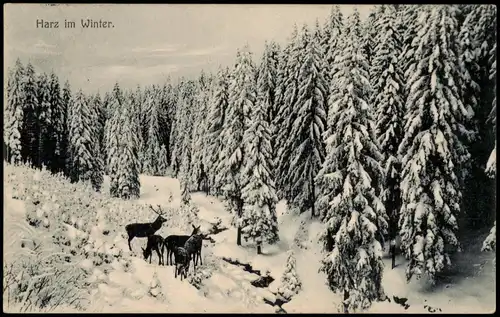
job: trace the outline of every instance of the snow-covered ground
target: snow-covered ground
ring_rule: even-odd
[[[280,235],[280,242],[272,246],[263,246],[263,255],[257,255],[255,247],[244,242],[242,246],[236,246],[236,231],[230,227],[231,216],[219,199],[200,193],[191,194],[193,202],[199,209],[199,217],[202,230],[207,230],[217,217],[230,229],[212,236],[214,243],[205,242],[203,250],[203,265],[196,270],[206,275],[198,289],[186,280],[174,279],[173,266],[158,266],[157,257],[153,255],[152,264],[145,262],[139,251],[145,244],[145,239],[134,239],[132,243],[133,253],[129,253],[123,229],[128,222],[137,217],[145,217],[144,222],[154,220],[156,214],[142,210],[140,215],[129,215],[136,210],[135,204],[146,204],[170,206],[178,211],[180,200],[179,182],[173,178],[141,176],[141,198],[135,201],[115,203],[113,199],[106,198],[115,214],[107,216],[114,233],[104,237],[101,230],[91,230],[89,241],[110,242],[109,252],[119,252],[107,266],[96,267],[90,259],[80,260],[79,265],[88,272],[89,288],[87,311],[92,312],[259,312],[271,313],[276,311],[276,307],[266,304],[263,299],[274,302],[287,257],[287,251],[293,248],[297,262],[297,272],[302,284],[301,291],[281,307],[289,313],[336,313],[341,298],[330,291],[325,283],[326,277],[319,269],[322,256],[317,238],[323,225],[315,220],[311,221],[308,213],[298,215],[288,211],[285,202],[280,202],[277,207]],[[496,277],[491,262],[494,254],[468,250],[460,255],[459,272],[448,277],[448,281],[432,288],[425,280],[406,283],[404,274],[405,266],[404,259],[398,258],[398,268],[390,270],[390,259],[386,258],[386,269],[384,273],[384,288],[392,302],[374,303],[368,312],[388,313],[393,312],[429,312],[428,306],[441,309],[441,313],[486,313],[496,311]],[[5,233],[10,232],[9,227],[23,220],[26,201],[11,198],[18,195],[19,188],[30,184],[20,185],[17,173],[21,173],[21,168],[4,165],[9,176],[5,182],[4,205]],[[259,276],[245,271],[240,267],[224,261],[222,257],[250,264],[254,270],[267,271],[275,280],[266,288],[258,288],[251,285]],[[169,221],[157,232],[164,237],[171,234],[190,234],[179,228],[185,228],[183,214],[169,216]],[[407,299],[408,309],[394,302],[393,296]],[[7,310],[15,311],[17,307],[13,306]],[[106,207],[99,207],[101,212],[106,211]],[[107,179],[103,191],[107,192]],[[170,193],[174,199],[169,202]],[[63,306],[56,311],[65,310]]]

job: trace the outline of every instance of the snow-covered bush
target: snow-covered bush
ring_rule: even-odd
[[[496,220],[494,224],[494,225],[489,234],[483,243],[482,250],[483,251],[495,251],[496,249]]]
[[[17,217],[6,217],[6,234],[9,238],[4,248],[3,280],[4,284],[4,310],[14,307],[22,312],[33,311],[50,311],[61,305],[68,305],[74,308],[83,308],[86,303],[85,284],[86,272],[72,263],[67,263],[72,254],[67,253],[56,244],[54,244],[51,235],[47,234],[44,228],[34,228],[24,221],[23,217],[17,215]],[[12,208],[8,203],[6,208]]]
[[[307,240],[309,236],[309,233],[307,224],[305,220],[302,220],[296,233],[294,239],[294,244],[298,247],[303,249],[307,249]]]
[[[165,301],[167,299],[166,298],[162,291],[162,287],[156,271],[153,275],[153,278],[149,285],[149,295],[161,301]]]
[[[109,210],[116,207],[106,195],[95,193],[90,184],[76,183],[72,184],[60,175],[54,175],[45,170],[34,170],[25,165],[17,166],[7,165],[5,169],[6,173],[6,182],[10,188],[10,197],[4,197],[12,203],[6,205],[6,215],[11,215],[6,226],[10,245],[6,248],[4,264],[4,298],[9,301],[9,307],[17,307],[23,311],[52,309],[60,305],[80,308],[88,302],[84,300],[89,288],[89,270],[84,269],[80,264],[87,262],[86,266],[107,266],[102,269],[107,272],[107,267],[113,260],[122,256],[122,252],[112,242],[99,239],[117,230],[109,227],[99,229],[99,224],[103,222],[111,224],[122,216],[118,214],[110,215]],[[19,204],[24,206],[23,212],[13,212]],[[102,214],[99,218],[98,211]]]
[[[278,289],[278,294],[284,299],[288,301],[296,294],[301,290],[302,284],[296,271],[296,261],[295,256],[293,250],[288,251],[288,255],[285,270],[281,278],[281,284]]]
[[[208,269],[201,267],[196,266],[198,267],[197,268],[195,272],[189,275],[187,279],[189,283],[198,289],[202,288],[203,282],[203,281],[211,277],[212,275],[212,271]]]

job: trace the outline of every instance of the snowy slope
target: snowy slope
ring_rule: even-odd
[[[329,290],[323,273],[318,272],[322,256],[317,236],[322,231],[322,223],[309,220],[309,213],[298,215],[287,210],[285,201],[280,202],[277,207],[278,220],[280,228],[280,242],[273,246],[264,245],[262,255],[257,255],[255,247],[244,243],[242,247],[236,246],[236,231],[229,226],[231,217],[220,200],[201,193],[191,193],[192,201],[199,209],[200,224],[207,230],[217,217],[230,229],[212,236],[215,243],[205,242],[203,250],[203,265],[196,269],[209,277],[201,281],[200,289],[196,288],[187,281],[174,278],[173,266],[160,267],[154,254],[151,264],[145,262],[139,251],[145,244],[145,239],[134,239],[132,243],[133,253],[128,252],[123,226],[133,219],[153,220],[155,215],[146,209],[137,209],[136,205],[151,204],[178,207],[180,200],[179,184],[177,180],[165,177],[141,176],[141,198],[135,201],[122,202],[96,195],[92,199],[99,200],[97,217],[106,218],[112,234],[103,237],[102,230],[92,229],[89,240],[95,245],[105,245],[106,252],[118,252],[109,265],[97,267],[90,261],[83,261],[79,264],[89,272],[89,280],[93,286],[89,295],[91,303],[86,309],[91,312],[275,312],[276,308],[263,302],[264,298],[273,302],[284,269],[288,250],[293,249],[297,262],[297,272],[302,282],[302,290],[282,307],[289,313],[335,313],[341,299]],[[495,274],[491,265],[492,254],[486,253],[463,253],[461,264],[469,269],[450,277],[449,282],[431,289],[425,281],[414,281],[406,283],[404,275],[405,266],[402,259],[398,259],[398,268],[391,270],[388,258],[383,283],[387,295],[407,298],[410,306],[406,309],[393,301],[373,304],[369,312],[429,312],[428,306],[440,308],[443,313],[454,312],[491,312],[495,310]],[[4,165],[9,175],[4,196],[4,215],[7,235],[9,231],[9,223],[22,220],[24,215],[24,201],[11,198],[30,185],[21,181],[18,173],[26,173],[25,169]],[[227,258],[251,265],[254,270],[267,271],[276,280],[266,288],[256,288],[249,283],[259,277],[221,259]],[[178,229],[183,220],[182,214],[173,214],[158,234],[165,236],[178,233],[190,234]],[[52,190],[57,191],[58,186],[74,186],[63,182]],[[66,307],[58,307],[57,311],[71,310]],[[172,203],[167,202],[170,192],[173,197]],[[69,231],[76,235],[77,229],[71,227]],[[75,195],[64,199],[77,199]],[[80,195],[78,199],[84,201],[84,197]]]

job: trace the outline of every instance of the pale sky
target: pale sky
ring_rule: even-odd
[[[6,70],[19,57],[25,65],[29,60],[37,71],[49,72],[53,70],[63,83],[67,78],[74,89],[82,88],[86,92],[109,91],[117,80],[123,88],[134,88],[138,85],[162,84],[169,75],[174,81],[181,76],[193,77],[203,70],[215,73],[219,65],[230,66],[234,64],[237,49],[248,43],[256,61],[260,59],[266,40],[273,40],[282,45],[290,35],[295,22],[300,28],[305,22],[312,28],[317,18],[322,26],[331,10],[331,5],[245,5],[117,4],[98,5],[92,4],[67,4],[57,5],[35,4],[4,4],[4,63]],[[112,21],[114,28],[82,29],[80,19]],[[36,20],[59,21],[59,29],[37,28]],[[362,19],[367,16],[371,6],[357,5]],[[76,28],[64,28],[64,19],[76,21]],[[340,7],[344,14],[350,14],[354,6],[345,5]]]

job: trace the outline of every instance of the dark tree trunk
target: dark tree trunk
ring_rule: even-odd
[[[348,304],[345,303],[349,297],[349,292],[346,290],[344,290],[344,303],[343,305],[344,309],[344,313],[347,314],[349,313],[348,308]]]
[[[311,182],[310,187],[311,206],[311,219],[315,217],[315,194],[314,177],[312,173],[310,175]]]
[[[390,249],[392,261],[392,268],[393,270],[396,266],[395,262],[396,254],[396,250],[395,241],[393,240],[392,239]]]
[[[261,243],[257,244],[257,253],[258,255],[262,254],[261,244],[259,244]]]
[[[237,242],[236,242],[238,246],[241,246],[241,228],[238,227],[237,230]]]
[[[237,213],[238,217],[240,217],[242,216],[243,202],[241,199],[238,198],[236,199],[237,203]],[[238,225],[237,232],[237,245],[240,246],[241,246],[241,236],[242,234],[241,229]]]

